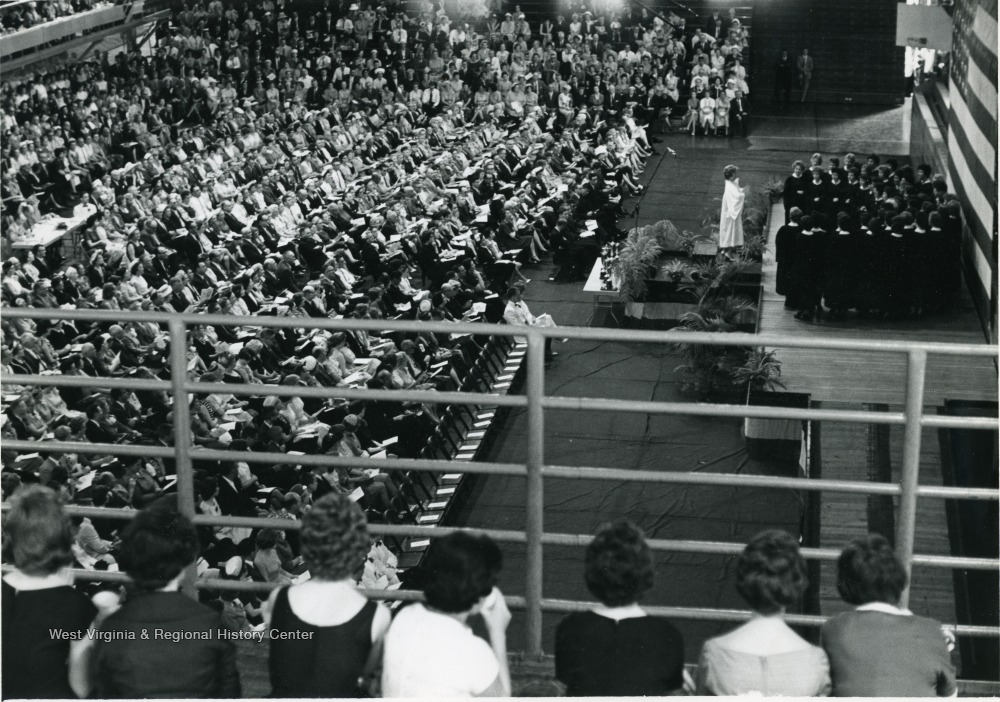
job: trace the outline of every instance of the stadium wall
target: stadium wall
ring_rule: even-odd
[[[861,104],[902,104],[904,96],[904,48],[895,46],[896,16],[896,0],[841,0],[832,3],[813,0],[757,0],[754,4],[754,21],[751,40],[757,101],[770,99],[774,89],[774,65],[783,48],[794,58],[806,47],[814,57],[815,67],[810,92],[810,102]],[[796,90],[791,98],[798,99]]]

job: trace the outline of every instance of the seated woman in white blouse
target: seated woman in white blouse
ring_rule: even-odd
[[[708,640],[703,647],[698,672],[697,695],[737,695],[828,696],[831,689],[829,661],[823,650],[800,637],[784,620],[786,609],[796,604],[808,585],[805,566],[796,541],[790,534],[779,530],[770,530],[759,534],[751,540],[737,561],[737,589],[754,611],[752,619],[727,634]]]

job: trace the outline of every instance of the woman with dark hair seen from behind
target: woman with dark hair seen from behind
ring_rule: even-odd
[[[664,619],[648,615],[637,602],[654,584],[654,568],[652,555],[641,531],[627,521],[602,526],[586,550],[584,572],[587,589],[602,602],[591,611],[570,614],[561,621],[556,630],[555,656],[556,678],[567,686],[568,696],[625,696],[664,695],[684,687],[684,649],[681,635],[673,625]]]
[[[273,590],[268,602],[267,628],[303,636],[271,640],[270,646],[270,676],[273,696],[284,698],[320,697],[360,697],[359,678],[368,681],[381,659],[382,641],[390,622],[389,609],[366,599],[352,584],[363,570],[370,543],[364,512],[348,496],[330,493],[317,501],[303,518],[300,539],[302,554],[311,576],[305,583]]]
[[[510,696],[511,690],[506,644],[506,629],[511,617],[502,594],[496,586],[502,563],[502,555],[495,543],[487,537],[458,532],[436,540],[427,553],[424,565],[427,575],[424,591],[426,602],[407,606],[396,615],[386,635],[381,694],[386,697],[429,697]],[[473,634],[467,622],[475,614],[481,614],[489,637],[489,643]]]
[[[199,544],[195,527],[187,518],[165,505],[147,509],[138,513],[122,531],[118,562],[132,580],[126,603],[104,623],[104,637],[94,646],[96,697],[107,698],[146,698],[150,697],[189,698],[240,698],[241,691],[234,644],[217,636],[224,627],[220,614],[179,592],[186,568],[194,563],[199,554]]]
[[[756,535],[744,549],[737,562],[737,590],[755,612],[749,621],[730,632],[707,641],[702,650],[698,674],[697,694],[736,695],[827,696],[830,692],[829,664],[823,650],[800,637],[784,620],[786,609],[796,604],[808,585],[805,566],[795,539],[785,531],[769,530]]]
[[[71,524],[54,492],[41,486],[21,486],[11,498],[11,507],[3,519],[3,561],[15,567],[2,578],[3,649],[2,676],[4,698],[61,698],[86,697],[90,692],[89,657],[94,642],[86,633],[86,629],[96,627],[103,615],[87,597],[72,587],[72,577],[68,570],[73,562],[72,548],[73,536]],[[75,638],[71,640],[51,636],[51,630],[59,630]]]
[[[829,656],[834,696],[880,697],[956,696],[956,671],[948,650],[954,641],[944,634],[941,624],[934,620],[916,615],[900,606],[900,599],[908,581],[905,570],[888,541],[881,535],[871,534],[852,541],[841,554],[837,563],[837,589],[844,601],[857,608],[828,620],[821,629],[821,644]]]

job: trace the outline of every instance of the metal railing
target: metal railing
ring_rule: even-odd
[[[233,316],[99,310],[3,309],[5,316],[121,323],[123,313],[132,321],[161,323],[169,329],[170,380],[44,375],[1,375],[0,385],[19,385],[166,391],[173,393],[173,447],[10,440],[3,442],[6,449],[175,459],[179,509],[198,525],[297,528],[298,522],[263,518],[217,517],[196,514],[192,460],[238,460],[250,463],[293,463],[304,466],[356,466],[357,459],[323,455],[235,452],[196,448],[191,441],[189,405],[190,394],[222,394],[312,398],[369,399],[526,408],[528,428],[525,464],[389,458],[378,460],[379,469],[453,472],[459,464],[463,473],[522,476],[528,481],[525,531],[474,529],[502,542],[526,543],[527,551],[524,597],[507,597],[511,607],[526,610],[525,653],[542,654],[542,613],[585,610],[591,604],[543,597],[543,545],[584,546],[593,538],[590,534],[544,533],[544,478],[585,479],[804,490],[899,497],[896,549],[909,575],[914,565],[939,568],[998,570],[1000,559],[913,554],[917,498],[996,501],[1000,490],[918,485],[922,427],[997,430],[996,418],[924,415],[924,390],[928,354],[996,358],[997,348],[987,345],[874,341],[733,333],[690,333],[563,327],[553,329],[465,323]],[[808,409],[704,403],[626,401],[606,398],[558,397],[545,395],[544,344],[548,337],[653,344],[689,343],[720,346],[753,346],[879,352],[907,357],[906,403],[902,412],[885,412]],[[822,479],[669,472],[545,464],[545,411],[572,410],[826,421],[904,426],[904,444],[900,484]],[[527,337],[525,393],[521,396],[484,393],[247,385],[195,382],[188,379],[187,330],[190,325],[245,326],[379,332],[389,331]],[[731,555],[740,554],[745,544],[691,540],[650,539],[653,550]],[[751,616],[748,611],[689,607],[648,607],[651,613],[689,619],[738,621]],[[403,537],[437,538],[461,529],[453,527],[371,524],[372,534]],[[271,584],[199,579],[197,587],[213,589],[268,590]],[[1000,637],[999,626],[950,625],[959,636]],[[128,519],[132,511],[70,507],[71,514]],[[412,600],[421,597],[416,592],[366,590],[375,599]],[[827,548],[803,548],[804,558],[834,561],[840,552]],[[123,581],[124,574],[77,570],[81,579]],[[816,615],[789,615],[790,623],[817,626],[826,619]],[[905,590],[901,605],[908,605],[909,589]]]

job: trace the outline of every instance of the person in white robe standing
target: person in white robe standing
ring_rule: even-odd
[[[746,188],[740,187],[738,175],[739,168],[734,165],[728,165],[724,168],[725,190],[723,197],[720,217],[719,248],[721,253],[726,254],[732,249],[742,247],[744,241],[742,215],[746,197]]]

